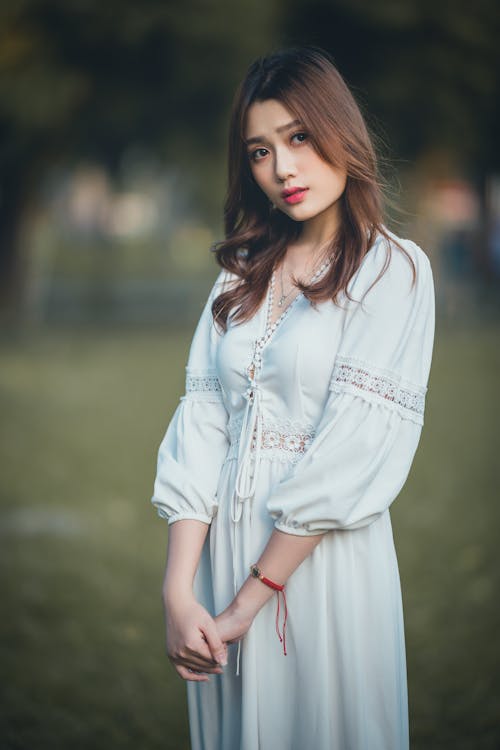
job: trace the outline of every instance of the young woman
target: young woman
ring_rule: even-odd
[[[186,388],[159,449],[153,504],[170,525],[164,589],[168,656],[187,685],[192,750],[402,750],[408,747],[408,710],[402,599],[389,508],[407,479],[421,433],[434,338],[434,286],[429,259],[413,241],[398,238],[384,226],[375,152],[360,110],[328,54],[315,47],[288,49],[255,61],[236,93],[229,132],[229,183],[225,209],[226,239],[216,245],[216,259],[222,268],[207,301],[192,341],[187,367]]]

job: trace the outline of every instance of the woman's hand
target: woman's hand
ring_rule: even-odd
[[[227,664],[227,647],[219,636],[214,620],[204,607],[199,604],[193,596],[178,596],[173,600],[164,598],[164,602],[166,625],[166,643],[167,655],[179,675],[185,680],[198,681],[209,681],[209,677],[203,675],[211,673],[217,674],[223,671],[221,665]]]
[[[253,616],[249,610],[240,606],[236,600],[234,600],[225,610],[215,617],[215,622],[219,636],[226,643],[233,643],[241,640],[248,630],[253,620]]]

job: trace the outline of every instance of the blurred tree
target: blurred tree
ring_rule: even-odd
[[[113,170],[129,144],[155,149],[159,159],[176,162],[188,174],[191,169],[201,172],[216,162],[219,168],[224,145],[228,99],[242,68],[253,57],[268,49],[275,34],[275,4],[262,0],[234,3],[230,0],[192,0],[180,4],[163,0],[106,0],[4,0],[0,5],[0,298],[6,306],[21,297],[24,270],[21,235],[22,221],[36,197],[39,184],[49,166],[76,158],[97,160]],[[218,191],[205,186],[199,203],[209,208]]]

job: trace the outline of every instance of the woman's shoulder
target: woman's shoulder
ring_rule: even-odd
[[[221,268],[216,279],[216,284],[224,291],[233,283],[241,281],[241,277],[227,269]]]
[[[378,233],[373,244],[362,261],[368,261],[367,264],[380,265],[385,262],[385,257],[390,253],[390,265],[393,266],[395,272],[399,272],[409,265],[408,255],[418,268],[424,268],[430,266],[430,261],[426,252],[414,241],[408,238],[404,238],[397,235],[384,226],[383,228],[386,234]]]
[[[359,267],[353,276],[350,283],[349,292],[358,299],[358,295],[368,294],[372,290],[378,289],[379,294],[390,294],[405,293],[411,289],[419,290],[427,285],[432,279],[432,269],[428,255],[416,242],[410,239],[400,237],[383,226],[385,234],[379,233],[363,258]]]
[[[240,281],[240,277],[225,268],[220,268],[209,295],[209,300],[212,301],[220,294],[227,291],[232,288],[235,282]]]

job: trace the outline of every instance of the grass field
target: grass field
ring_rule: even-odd
[[[160,592],[168,528],[150,504],[158,444],[183,388],[184,366],[191,331],[145,330],[63,330],[5,339],[0,344],[1,471],[0,542],[3,587],[0,625],[1,689],[0,748],[29,750],[92,749],[183,750],[189,749],[185,686],[166,660]],[[424,430],[409,481],[391,509],[402,579],[407,647],[412,749],[487,750],[500,747],[498,668],[500,647],[498,593],[499,461],[499,325],[475,325],[454,330],[438,324]]]

